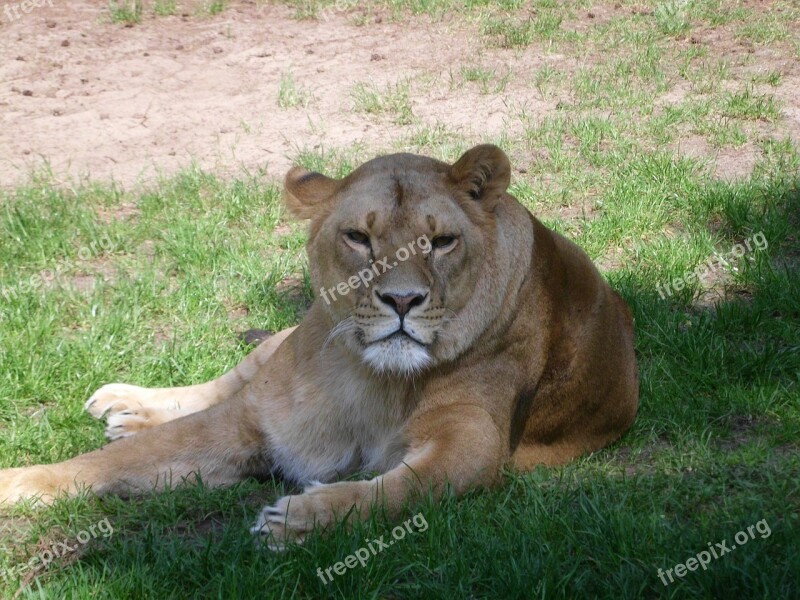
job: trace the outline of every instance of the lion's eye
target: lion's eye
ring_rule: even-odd
[[[352,230],[345,233],[346,237],[349,241],[362,246],[370,247],[370,240],[368,235],[362,232],[356,230]]]
[[[450,249],[454,245],[456,241],[456,237],[451,235],[442,235],[434,238],[431,243],[434,249]]]

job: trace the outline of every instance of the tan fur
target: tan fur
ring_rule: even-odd
[[[377,503],[396,515],[408,498],[421,491],[441,494],[448,482],[456,493],[495,482],[503,464],[527,470],[538,464],[557,465],[610,443],[630,426],[637,410],[638,386],[631,315],[623,301],[605,282],[580,248],[542,225],[507,192],[511,172],[507,157],[495,146],[477,146],[452,166],[427,158],[404,154],[376,158],[340,181],[295,168],[286,176],[286,203],[294,215],[312,219],[308,248],[312,281],[317,290],[330,290],[387,257],[389,266],[413,240],[417,251],[358,287],[328,302],[318,297],[300,326],[266,340],[232,371],[211,383],[184,388],[152,390],[115,384],[101,388],[86,405],[95,417],[107,416],[110,445],[61,463],[0,471],[0,499],[14,501],[35,495],[45,500],[89,485],[95,493],[138,494],[198,475],[212,487],[275,472],[308,486],[302,494],[283,498],[263,511],[253,531],[274,536],[276,542],[301,538],[316,525],[325,526],[349,511],[364,518]],[[360,470],[382,474],[367,481],[335,482]],[[424,238],[435,245],[429,253],[422,250]]]

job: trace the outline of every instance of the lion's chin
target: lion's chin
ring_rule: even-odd
[[[404,334],[397,334],[367,346],[363,351],[363,360],[377,372],[383,374],[393,374],[409,376],[417,374],[431,364],[432,360],[427,349]]]

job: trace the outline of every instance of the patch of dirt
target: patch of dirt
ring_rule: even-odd
[[[112,209],[101,208],[97,210],[100,221],[107,224],[116,221],[130,221],[135,219],[139,215],[140,211],[134,204],[124,203],[119,206]]]
[[[172,327],[162,325],[154,330],[152,337],[153,343],[156,347],[165,348],[173,344],[175,340],[175,333]]]
[[[654,106],[657,108],[662,108],[666,106],[679,105],[692,93],[692,84],[688,81],[680,81],[665,93],[654,100]]]
[[[303,148],[383,145],[404,130],[390,120],[353,112],[352,90],[357,82],[369,82],[379,88],[420,74],[444,82],[450,69],[476,53],[482,40],[469,25],[420,21],[419,26],[381,21],[361,27],[352,24],[352,15],[328,10],[320,20],[297,21],[289,8],[276,5],[232,4],[216,17],[151,17],[130,28],[109,22],[106,0],[84,0],[37,8],[17,20],[0,22],[0,55],[13,57],[0,63],[0,180],[5,187],[27,180],[30,170],[47,163],[58,178],[115,179],[125,186],[172,173],[193,161],[223,174],[261,167],[274,177],[282,177],[293,156]],[[500,134],[502,102],[464,89],[457,94],[439,94],[412,104],[422,121],[439,122],[458,132],[478,126],[481,138]],[[291,73],[296,86],[313,96],[307,107],[279,108],[278,101],[281,79]],[[375,48],[379,48],[381,60],[374,60]]]
[[[239,305],[235,307],[228,310],[228,319],[233,322],[240,321],[246,319],[250,312],[248,307],[243,305]]]
[[[759,122],[751,125],[756,128],[760,137],[789,137],[795,141],[800,140],[800,61],[789,42],[774,42],[767,47],[755,46],[748,40],[736,35],[737,25],[726,27],[694,27],[689,39],[676,43],[706,46],[709,51],[709,57],[701,60],[712,66],[717,60],[728,65],[730,72],[729,76],[721,82],[722,89],[732,93],[741,92],[747,85],[755,95],[774,96],[780,108],[782,118],[777,122]],[[679,154],[708,161],[709,175],[720,179],[731,180],[749,176],[762,153],[752,142],[737,148],[715,148],[702,136],[691,134],[682,137],[670,148]],[[674,86],[654,102],[656,110],[671,105],[679,105],[692,94],[693,84],[684,80],[678,80]],[[780,83],[776,87],[753,81],[775,73],[780,74]],[[764,9],[763,5],[755,3],[754,8]]]
[[[770,93],[772,93],[778,101],[780,105],[784,123],[785,130],[784,134],[795,140],[800,140],[800,66],[796,63],[800,63],[800,58],[790,67],[783,66],[779,71],[784,72],[788,71],[792,74],[783,77],[780,86],[775,89],[770,89]]]
[[[731,432],[729,437],[713,440],[716,446],[723,451],[732,452],[744,446],[767,439],[765,433],[776,426],[775,419],[768,417],[754,417],[750,415],[734,415],[727,419],[727,424]],[[774,457],[792,455],[798,455],[798,445],[791,443],[783,443],[771,449],[771,453]]]
[[[0,20],[0,55],[14,57],[0,64],[0,186],[11,187],[27,180],[32,169],[47,165],[60,181],[72,178],[113,179],[126,186],[168,175],[195,162],[222,175],[260,168],[280,179],[295,157],[303,149],[326,150],[356,146],[385,149],[387,141],[406,139],[422,128],[438,126],[476,142],[501,138],[507,127],[519,127],[512,115],[520,110],[536,122],[554,110],[557,100],[544,100],[529,84],[543,65],[569,70],[572,58],[531,50],[521,53],[499,48],[487,50],[477,24],[461,22],[457,17],[434,22],[426,17],[411,17],[402,23],[377,18],[363,26],[354,25],[353,12],[326,10],[318,20],[295,20],[291,8],[270,4],[234,3],[217,17],[148,17],[131,28],[109,22],[106,0],[81,0],[40,7],[14,21]],[[353,88],[365,81],[380,90],[406,79],[411,82],[413,123],[397,126],[390,115],[376,116],[354,112]],[[511,72],[502,90],[486,94],[478,84],[460,81],[460,66],[478,64],[495,71],[496,80]],[[283,108],[277,105],[282,81],[290,73],[297,88],[311,97],[305,105]],[[126,207],[121,214],[102,214],[103,219],[135,217],[135,207]]]
[[[310,299],[305,296],[304,291],[304,282],[302,278],[291,276],[283,279],[275,286],[276,291],[286,300],[297,307],[298,316],[303,317],[311,306]]]
[[[172,533],[178,537],[204,546],[205,541],[197,538],[218,537],[230,524],[224,521],[221,516],[215,516],[209,515],[197,521],[179,522],[172,529]]]
[[[707,168],[711,176],[721,179],[728,180],[745,177],[749,175],[761,154],[759,149],[748,143],[738,148],[714,148],[704,136],[690,134],[680,140],[670,148],[681,156],[697,159],[707,163]]]
[[[291,234],[293,230],[292,226],[288,224],[282,224],[275,227],[272,232],[274,236],[278,238],[287,236]]]
[[[666,439],[658,439],[635,454],[629,446],[623,446],[612,456],[611,464],[622,468],[626,476],[631,477],[642,474],[652,474],[656,472],[655,463],[655,457],[659,454],[670,450],[674,447]]]
[[[761,154],[760,150],[751,144],[746,144],[739,148],[722,148],[714,155],[712,175],[720,179],[731,180],[748,176],[752,171]]]
[[[177,16],[154,17],[147,5],[144,21],[131,27],[110,23],[107,0],[77,0],[36,7],[14,20],[0,12],[0,68],[0,187],[10,188],[27,181],[32,170],[47,165],[59,182],[77,178],[114,179],[125,187],[171,175],[194,162],[223,176],[261,169],[278,180],[301,151],[360,147],[366,155],[405,139],[427,127],[461,135],[470,142],[491,141],[519,133],[522,119],[533,124],[554,113],[561,97],[542,96],[533,83],[544,67],[568,75],[608,57],[558,54],[535,43],[523,51],[489,47],[478,22],[453,15],[440,19],[406,16],[400,23],[364,8],[323,10],[317,20],[295,20],[292,7],[249,1],[232,2],[217,16],[199,16],[189,8]],[[687,38],[673,41],[677,48],[705,45],[713,58],[729,60],[737,84],[761,73],[780,72],[779,87],[757,86],[780,101],[783,120],[765,126],[764,133],[800,138],[800,63],[789,41],[760,47],[736,35],[736,27],[695,27]],[[391,115],[375,116],[354,111],[353,89],[357,83],[368,83],[381,90],[400,81],[410,81],[412,123],[397,125]],[[689,155],[709,159],[716,177],[729,179],[748,175],[760,152],[756,147],[716,150],[698,137],[679,143]],[[622,4],[596,3],[562,25],[564,29],[580,32],[628,12],[646,13]],[[495,71],[487,94],[478,82],[463,82],[460,67],[477,65]],[[306,99],[294,106],[280,107],[277,99],[288,74]],[[684,100],[692,86],[679,78],[656,104],[656,109]],[[117,212],[99,215],[105,220],[137,218],[136,207],[127,206]],[[510,75],[498,89],[493,88],[506,73]]]
[[[82,272],[72,275],[68,275],[58,270],[43,271],[38,274],[39,280],[45,289],[50,289],[62,287],[75,290],[81,293],[91,292],[96,286],[99,279],[105,282],[114,282],[118,277],[117,268],[107,260],[99,259],[79,265]]]
[[[606,24],[616,16],[622,13],[624,9],[621,5],[609,3],[610,4],[595,4],[590,7],[580,14],[576,20],[570,20],[565,23],[565,28],[579,31],[587,29],[591,26]]]
[[[623,266],[625,251],[619,245],[608,250],[593,261],[602,274],[614,271]]]

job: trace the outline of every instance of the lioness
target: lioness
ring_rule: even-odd
[[[110,445],[64,462],[0,471],[0,499],[13,502],[33,495],[45,500],[89,486],[96,494],[132,494],[172,485],[199,474],[209,486],[230,485],[247,477],[277,474],[306,486],[302,494],[284,497],[263,510],[252,531],[273,536],[275,543],[302,539],[315,525],[324,527],[345,514],[362,519],[378,504],[396,516],[410,496],[421,491],[440,495],[448,485],[456,493],[494,482],[504,464],[523,470],[562,463],[614,441],[632,424],[638,405],[638,381],[631,313],[621,298],[605,283],[586,254],[573,243],[542,225],[509,193],[510,161],[498,147],[483,144],[468,151],[453,165],[409,153],[374,158],[340,180],[294,167],[285,178],[285,200],[291,214],[311,221],[308,248],[311,280],[320,294],[299,326],[282,331],[253,350],[236,368],[211,383],[174,389],[148,389],[116,383],[102,387],[85,405],[93,417],[106,417]],[[370,480],[335,482],[360,470],[381,473]]]

